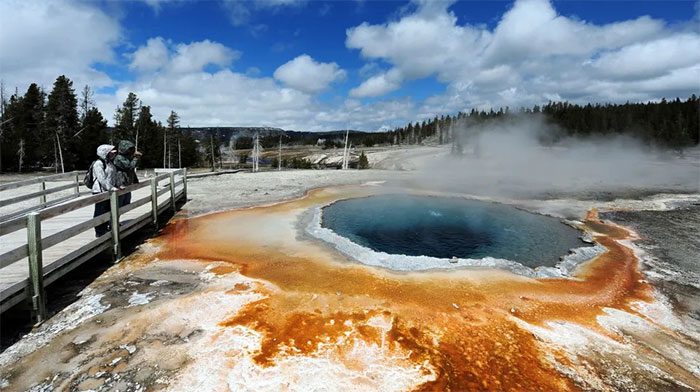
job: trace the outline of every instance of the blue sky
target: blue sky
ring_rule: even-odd
[[[163,121],[170,110],[177,110],[186,126],[243,126],[266,125],[299,130],[323,130],[350,127],[367,130],[385,129],[428,117],[476,108],[529,106],[557,99],[584,102],[613,102],[653,100],[671,96],[685,97],[700,90],[700,34],[697,2],[689,1],[548,1],[544,0],[443,2],[417,1],[342,1],[254,0],[187,1],[165,0],[87,2],[66,0],[45,2],[10,0],[0,3],[0,76],[8,89],[24,90],[32,80],[48,88],[57,75],[65,74],[75,82],[76,91],[87,84],[95,90],[94,102],[110,121],[115,108],[131,90]]]

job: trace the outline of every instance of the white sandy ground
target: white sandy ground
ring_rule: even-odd
[[[44,361],[59,365],[63,372],[43,374],[43,380],[31,390],[145,390],[147,385],[161,386],[172,391],[194,390],[203,391],[236,390],[289,391],[408,390],[435,377],[430,364],[414,364],[406,359],[408,354],[382,345],[369,344],[350,333],[343,339],[350,339],[353,349],[345,353],[347,362],[358,364],[351,369],[338,360],[332,348],[338,341],[320,345],[314,356],[287,355],[270,367],[260,367],[250,359],[262,342],[259,333],[247,327],[221,327],[218,323],[234,315],[246,304],[263,298],[278,288],[234,272],[220,277],[209,272],[217,263],[155,261],[145,267],[127,261],[108,271],[83,292],[79,300],[62,311],[0,355],[0,389],[12,391],[20,381],[4,371],[23,358],[49,344],[77,351],[73,356],[65,356],[59,352],[47,352]],[[666,299],[657,293],[657,302],[636,304],[647,320],[612,308],[599,318],[600,325],[624,337],[617,342],[578,325],[551,322],[546,328],[534,326],[514,319],[540,339],[544,347],[562,349],[573,365],[565,365],[551,358],[558,369],[592,390],[641,390],[636,375],[644,372],[660,379],[671,378],[669,367],[679,366],[700,379],[697,343],[700,339],[698,326],[674,313]],[[315,187],[382,181],[411,183],[411,172],[379,170],[327,171],[243,173],[198,179],[189,182],[189,201],[183,214],[193,216],[226,209],[271,203],[299,196]],[[698,202],[700,195],[666,194],[631,200],[622,199],[605,202],[573,199],[521,200],[495,197],[488,200],[512,203],[527,209],[560,217],[580,219],[589,208],[668,209],[679,203]],[[103,369],[89,376],[71,379],[74,369],[88,369],[91,365]],[[390,329],[392,320],[379,317],[372,324],[384,334]],[[389,156],[376,159],[391,166],[395,160],[402,168],[409,168],[413,163],[400,164],[404,158]],[[237,283],[250,288],[235,294],[225,292]],[[424,148],[421,157],[444,153],[439,150]],[[152,245],[146,243],[138,252],[153,253]],[[115,369],[125,365],[127,370],[119,374]],[[644,252],[627,243],[643,258]],[[691,389],[699,385],[684,385]]]

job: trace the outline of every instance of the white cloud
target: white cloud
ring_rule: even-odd
[[[350,91],[350,95],[354,97],[374,97],[384,95],[399,88],[403,78],[399,70],[395,68],[387,72],[369,78],[360,85]]]
[[[602,75],[617,79],[635,79],[655,77],[663,75],[670,71],[689,66],[700,64],[700,35],[687,33],[679,34],[659,39],[627,46],[617,51],[605,53],[592,62],[592,66],[599,70]]]
[[[168,49],[168,57],[157,56],[159,61],[139,61],[139,69],[159,72],[141,72],[137,81],[122,83],[114,94],[98,94],[95,98],[105,118],[111,119],[115,108],[123,102],[129,92],[135,92],[145,105],[150,105],[155,118],[163,121],[173,109],[180,115],[183,126],[271,126],[289,129],[312,131],[339,129],[350,127],[355,129],[376,130],[402,125],[407,118],[415,119],[415,103],[410,100],[391,100],[365,104],[357,100],[351,100],[335,105],[324,104],[314,99],[313,94],[332,81],[345,75],[334,63],[319,63],[307,56],[300,56],[288,63],[287,71],[302,70],[304,78],[295,78],[300,73],[291,71],[286,76],[288,85],[302,83],[292,88],[283,86],[272,77],[259,77],[253,72],[247,74],[235,72],[228,68],[207,72],[198,66],[186,67],[175,66],[183,53],[195,53],[202,43],[172,44],[161,38],[153,38],[132,54],[132,65],[138,58],[152,59],[144,54],[163,45]],[[208,46],[218,47],[219,43],[209,42]],[[315,85],[309,85],[307,79],[314,79]],[[223,52],[233,52],[229,47]],[[325,79],[320,84],[316,79]],[[165,63],[160,63],[163,58],[167,59]]]
[[[168,63],[169,59],[169,52],[164,39],[160,37],[156,37],[148,40],[146,45],[138,48],[132,55],[132,63],[128,66],[132,69],[143,72],[156,71],[160,69]]]
[[[293,89],[281,87],[271,78],[252,78],[226,69],[212,74],[198,72],[182,76],[175,82],[167,75],[157,75],[141,81],[122,85],[115,94],[95,96],[99,108],[106,118],[111,118],[115,108],[123,102],[129,92],[135,92],[145,105],[150,105],[155,118],[163,121],[173,109],[180,115],[182,126],[270,126],[293,130],[314,131],[331,130],[347,128],[366,130],[388,129],[404,124],[408,119],[413,120],[417,118],[415,103],[409,100],[387,100],[365,105],[353,99],[339,105],[324,105],[314,100],[312,96]]]
[[[240,56],[240,53],[228,48],[221,44],[207,40],[186,44],[179,44],[176,48],[176,53],[172,59],[171,68],[173,72],[190,72],[199,71],[208,65],[216,65],[222,67],[227,67],[236,59]]]
[[[336,63],[323,63],[317,62],[309,56],[305,54],[299,56],[277,68],[274,74],[274,78],[297,90],[311,94],[320,92],[328,88],[331,83],[344,79],[347,73],[339,67]]]
[[[398,89],[405,81],[433,76],[447,85],[446,93],[427,99],[418,110],[425,116],[475,108],[540,104],[552,98],[582,102],[639,100],[656,99],[662,96],[687,96],[699,90],[698,71],[700,64],[700,35],[697,28],[669,27],[662,21],[645,16],[630,20],[600,25],[558,14],[548,0],[518,0],[492,30],[482,25],[459,24],[457,16],[448,9],[451,3],[415,1],[413,11],[405,12],[400,18],[376,25],[365,23],[347,30],[346,47],[358,50],[370,63],[385,62],[391,67],[387,72],[370,76],[350,93],[356,97],[379,96]]]
[[[185,44],[170,45],[163,37],[156,37],[148,40],[146,45],[140,47],[129,56],[132,60],[128,67],[142,73],[152,72],[161,70],[166,71],[172,75],[176,74],[202,71],[206,66],[211,65],[223,68],[230,66],[232,62],[240,57],[240,53],[221,44],[207,40]]]
[[[151,105],[154,116],[162,121],[167,117],[170,110],[174,110],[180,114],[183,125],[204,126],[250,126],[269,125],[287,127],[299,127],[311,114],[309,110],[311,100],[309,96],[292,89],[281,88],[270,78],[253,78],[225,69],[212,74],[200,71],[184,74],[180,74],[176,77],[167,73],[157,74],[135,82],[123,84],[113,95],[96,96],[101,111],[109,118],[115,107],[121,103],[129,92],[135,92],[145,105]]]
[[[371,131],[384,130],[405,125],[407,121],[411,121],[417,119],[416,105],[412,100],[408,99],[387,100],[364,104],[357,100],[348,99],[341,105],[331,108],[318,108],[313,118],[313,126],[308,130],[350,129],[355,129]]]
[[[64,74],[74,81],[74,88],[88,83],[95,88],[112,84],[110,77],[94,68],[94,63],[114,61],[113,47],[117,44],[121,36],[119,23],[89,3],[76,3],[64,1],[41,2],[13,0],[0,1],[0,74],[8,88],[17,87],[23,91],[32,81],[49,88],[57,76]]]
[[[110,86],[117,92],[98,94],[95,98],[106,119],[111,119],[115,109],[131,90],[152,107],[156,118],[163,121],[172,109],[181,114],[183,125],[204,126],[268,125],[300,130],[320,130],[350,128],[370,130],[389,128],[439,114],[479,108],[540,104],[551,99],[583,102],[641,100],[697,94],[700,89],[700,35],[697,26],[671,25],[648,17],[600,25],[560,15],[544,0],[517,1],[493,28],[461,23],[445,2],[418,2],[383,24],[363,24],[347,30],[346,47],[356,49],[368,62],[358,73],[364,80],[345,97],[336,95],[326,104],[313,96],[346,77],[346,72],[335,62],[322,63],[304,54],[277,68],[273,77],[263,76],[260,70],[251,66],[244,72],[230,68],[241,53],[220,43],[207,40],[195,42],[172,42],[166,37],[153,37],[128,55],[117,57],[113,48],[123,43],[118,20],[105,14],[93,3],[65,1],[39,2],[0,0],[0,74],[9,90],[16,85],[23,91],[31,81],[49,88],[58,75],[65,74],[75,82],[76,90],[86,83],[95,88]],[[418,103],[410,98],[387,99],[375,98],[400,89],[404,81],[433,76],[445,85],[445,91]],[[252,12],[288,10],[305,2],[281,1],[227,2],[239,6],[246,23]],[[99,62],[131,69],[136,80],[117,82],[100,70]],[[697,14],[688,23],[697,23]]]
[[[466,48],[478,47],[482,32],[466,27],[456,26],[456,17],[443,9],[441,13],[435,12],[435,3],[427,8],[420,8],[416,13],[408,15],[397,21],[382,25],[371,25],[364,23],[357,27],[347,30],[346,45],[350,48],[360,49],[362,56],[369,59],[384,59],[400,69],[403,76],[410,79],[421,78],[434,73],[447,72],[461,68],[468,59],[468,54],[460,52]]]
[[[164,120],[172,109],[178,112],[184,125],[201,126],[252,126],[267,125],[295,129],[303,129],[313,121],[315,104],[310,95],[291,88],[281,87],[274,79],[267,77],[254,77],[232,71],[228,66],[237,55],[236,51],[219,43],[206,40],[187,44],[172,44],[159,37],[151,39],[143,46],[137,49],[132,56],[132,68],[141,71],[137,80],[121,84],[114,94],[103,94],[95,96],[99,108],[108,119],[130,91],[136,93],[145,105],[150,105],[156,119]],[[214,64],[222,67],[212,72],[204,71],[207,64]]]
[[[621,47],[631,43],[657,36],[663,29],[662,23],[643,16],[635,20],[620,22],[599,26],[558,15],[548,0],[522,0],[515,3],[512,9],[505,13],[494,32],[492,40],[483,54],[485,62],[490,64],[519,61],[530,58],[540,59],[551,55],[587,55],[597,50]]]

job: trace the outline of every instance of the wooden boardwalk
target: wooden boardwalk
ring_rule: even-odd
[[[43,296],[43,288],[96,255],[111,248],[117,261],[121,256],[121,239],[145,226],[157,224],[159,215],[186,201],[186,171],[181,170],[159,175],[151,179],[146,178],[140,183],[114,194],[106,193],[80,197],[9,220],[0,222],[0,313],[26,299],[31,299],[38,314],[43,312],[36,299]],[[132,194],[132,204],[111,211],[97,218],[93,218],[94,203],[114,199],[111,203],[116,208],[116,197],[130,190]],[[120,223],[117,228],[99,238],[95,237],[94,226],[110,221],[116,216]],[[32,268],[38,262],[42,274],[33,273]]]

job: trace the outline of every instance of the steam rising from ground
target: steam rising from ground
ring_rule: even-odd
[[[463,147],[463,155],[442,157],[438,160],[425,161],[418,171],[418,182],[439,189],[476,194],[498,194],[512,196],[539,196],[550,193],[561,194],[588,192],[652,191],[671,190],[687,192],[700,192],[700,152],[697,148],[686,151],[683,155],[647,146],[639,141],[627,136],[616,135],[594,138],[567,137],[552,143],[558,133],[557,129],[538,118],[518,117],[479,125],[459,126],[454,131]]]

